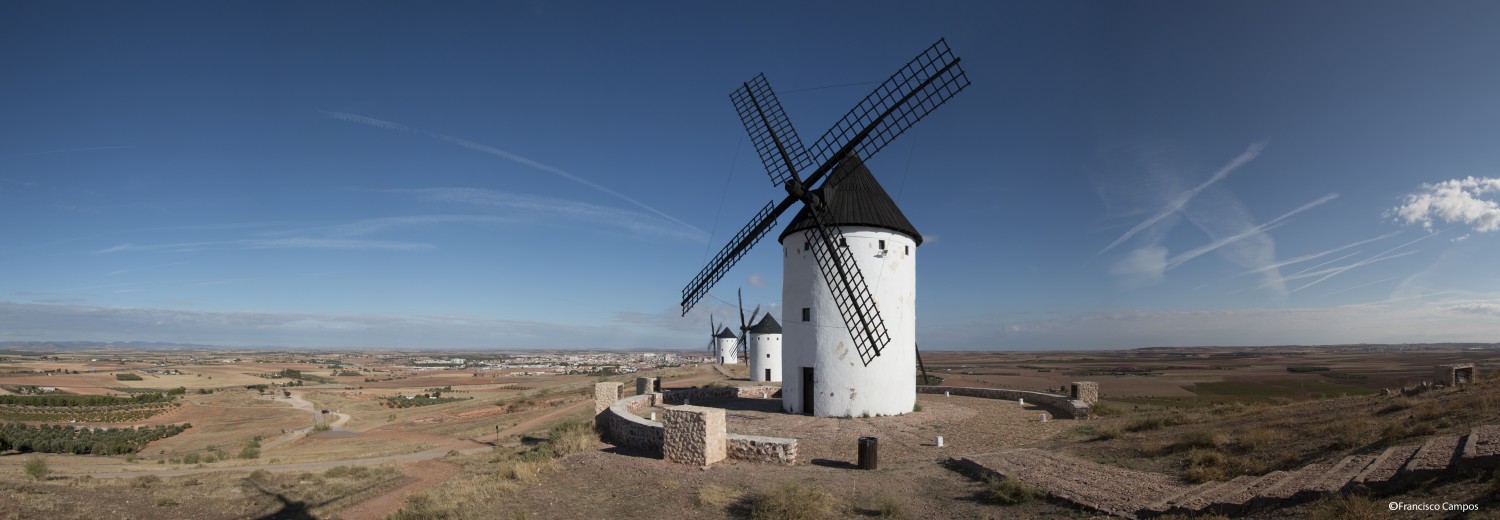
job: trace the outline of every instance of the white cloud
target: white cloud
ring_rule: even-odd
[[[1423,184],[1420,191],[1406,195],[1404,204],[1388,211],[1396,220],[1410,224],[1420,223],[1426,229],[1431,230],[1435,221],[1465,224],[1477,232],[1488,232],[1500,229],[1500,204],[1481,196],[1500,191],[1500,178],[1477,178],[1472,176],[1461,179],[1454,179],[1434,184]]]
[[[923,341],[924,347],[932,343],[934,349],[1030,350],[1053,349],[1111,349],[1170,346],[1235,346],[1494,341],[1496,317],[1500,315],[1500,303],[1462,303],[1409,300],[1403,302],[1387,301],[1322,308],[1260,308],[1202,311],[1130,311],[1072,314],[1038,318],[1035,314],[1009,314],[976,316],[964,323],[928,323],[919,334],[932,339]]]
[[[1488,302],[1471,302],[1451,305],[1447,309],[1457,312],[1478,315],[1500,317],[1500,303]]]
[[[765,287],[767,283],[763,276],[759,273],[753,273],[748,276],[747,283],[750,285],[756,287]]]
[[[690,347],[677,336],[653,330],[622,336],[618,325],[578,325],[471,316],[402,314],[395,315],[355,314],[351,315],[281,312],[222,312],[159,308],[136,308],[18,303],[0,300],[0,341],[45,341],[68,340],[91,341],[163,341],[238,346],[412,348],[657,348]]]

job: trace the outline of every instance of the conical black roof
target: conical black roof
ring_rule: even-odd
[[[737,335],[732,332],[727,326],[721,332],[713,337],[718,338],[724,339],[725,338],[730,339],[734,339],[738,337]]]
[[[770,314],[766,314],[760,322],[750,327],[747,331],[752,334],[782,334],[782,327]]]
[[[883,228],[910,236],[918,246],[922,243],[922,237],[858,157],[851,154],[835,168],[826,181],[818,189],[812,190],[825,202],[831,216],[830,224],[846,226],[866,226]],[[778,241],[783,242],[789,234],[813,228],[816,224],[809,208],[804,205],[780,235]]]

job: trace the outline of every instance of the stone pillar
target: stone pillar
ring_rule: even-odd
[[[663,454],[666,460],[670,462],[707,466],[725,459],[727,455],[727,431],[725,409],[694,406],[677,406],[666,410],[663,418],[664,432]]]
[[[638,377],[636,380],[636,395],[642,395],[655,392],[656,383],[657,379],[649,377]]]
[[[595,415],[597,416],[621,398],[623,384],[619,382],[604,382],[595,384]]]
[[[1081,400],[1090,405],[1096,404],[1099,398],[1098,382],[1073,382],[1071,385],[1071,399]]]

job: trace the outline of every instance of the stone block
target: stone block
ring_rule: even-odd
[[[657,378],[647,377],[638,377],[636,380],[636,395],[642,395],[655,392]]]
[[[1455,387],[1461,384],[1473,383],[1476,379],[1477,371],[1473,363],[1465,363],[1461,364],[1438,365],[1434,367],[1434,378],[1437,384],[1449,387]]]
[[[606,410],[615,402],[622,398],[622,388],[623,384],[619,382],[604,382],[595,384],[595,417]]]
[[[727,426],[725,410],[721,409],[697,406],[677,406],[666,410],[662,422],[665,429],[663,447],[664,458],[669,462],[707,466],[723,460],[727,457]]]
[[[1080,400],[1090,405],[1096,404],[1099,398],[1099,388],[1097,382],[1073,382],[1071,385],[1071,398]]]

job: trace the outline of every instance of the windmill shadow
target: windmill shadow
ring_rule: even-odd
[[[245,481],[262,494],[274,499],[281,504],[278,509],[270,513],[255,517],[256,520],[315,520],[319,518],[311,513],[313,509],[319,508],[341,499],[359,494],[374,488],[375,486],[371,485],[315,503],[293,500],[280,493],[268,489],[261,483],[246,477]]]
[[[810,464],[817,466],[838,469],[858,469],[857,465],[851,462],[828,459],[811,459]]]

